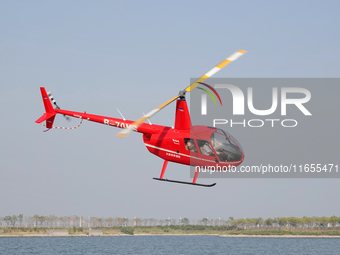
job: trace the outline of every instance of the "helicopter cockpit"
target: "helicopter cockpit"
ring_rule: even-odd
[[[236,140],[235,138],[225,131],[221,129],[217,129],[211,136],[211,143],[213,147],[217,154],[218,158],[222,161],[232,162],[241,160],[243,155],[243,150],[241,146]]]

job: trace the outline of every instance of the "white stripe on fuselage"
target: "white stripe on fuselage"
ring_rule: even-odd
[[[188,155],[180,153],[178,153],[175,151],[173,151],[162,148],[148,144],[145,143],[146,146],[149,147],[157,149],[163,151],[172,153],[187,157],[192,158],[193,158],[205,161],[216,163],[215,161],[205,159],[201,158],[195,157]]]

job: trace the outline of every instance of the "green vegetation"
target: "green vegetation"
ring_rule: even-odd
[[[269,228],[247,229],[232,228],[225,226],[218,227],[216,226],[207,226],[191,225],[183,226],[171,225],[169,226],[156,226],[120,227],[110,227],[94,228],[97,230],[102,230],[104,235],[118,235],[122,234],[131,235],[141,234],[158,235],[255,235],[253,236],[260,235],[302,235],[325,236],[340,236],[340,227],[332,228],[323,228],[319,231],[317,227],[312,229],[292,228]],[[3,231],[0,235],[23,235],[32,234],[47,235],[48,229],[38,228],[2,228]],[[79,228],[67,228],[69,235],[89,234],[89,228],[82,228],[79,232]]]
[[[129,235],[133,235],[134,233],[134,228],[130,227],[122,227],[124,228],[120,228],[121,233],[123,233]]]
[[[199,220],[186,218],[173,219],[169,218],[162,220],[151,218],[147,219],[137,218],[130,219],[117,217],[113,218],[81,217],[77,216],[65,217],[58,217],[54,215],[44,216],[40,216],[36,214],[30,217],[25,217],[22,214],[10,216],[0,217],[0,235],[20,235],[37,234],[42,235],[51,233],[51,229],[67,229],[70,235],[82,235],[91,233],[90,228],[94,230],[101,230],[104,235],[117,235],[124,234],[128,235],[145,234],[170,235],[183,234],[206,235],[318,235],[340,236],[340,217],[335,216],[327,217],[280,217],[264,219],[260,218],[249,218],[237,219],[230,217],[227,219],[215,219],[203,218]]]
[[[68,231],[69,235],[70,235],[84,234],[83,231],[84,233],[84,228],[82,227],[78,227],[78,228],[75,226],[71,227],[73,228],[68,228]]]

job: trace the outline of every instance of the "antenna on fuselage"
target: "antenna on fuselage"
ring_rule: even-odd
[[[150,125],[152,125],[151,121],[150,121],[148,117],[147,119]],[[142,112],[144,116],[146,116],[144,112]]]
[[[116,108],[119,113],[125,122],[126,119],[125,118],[119,110],[120,109]]]
[[[171,119],[168,119],[170,123],[170,125],[172,128],[173,130],[174,128],[174,127],[171,121],[169,120]]]

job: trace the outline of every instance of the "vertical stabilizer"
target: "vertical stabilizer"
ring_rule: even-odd
[[[190,116],[186,101],[182,99],[178,99],[176,102],[176,110],[175,125],[175,129],[190,129],[191,127],[191,123]]]
[[[36,123],[40,123],[44,121],[46,121],[46,127],[49,129],[53,127],[53,123],[55,118],[56,113],[51,103],[50,99],[47,94],[45,88],[41,87],[40,89],[45,109],[45,113],[37,120],[36,119]]]

